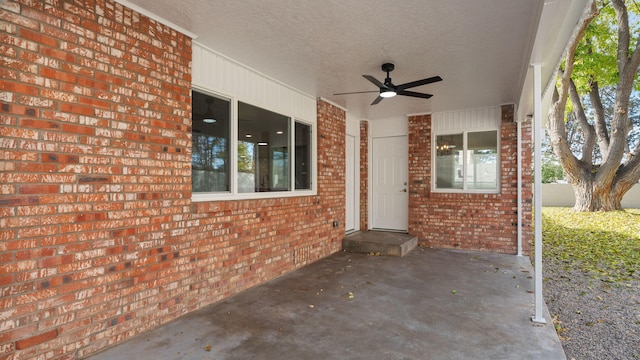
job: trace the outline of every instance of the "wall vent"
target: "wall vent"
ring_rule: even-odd
[[[311,247],[312,246],[307,246],[293,250],[293,261],[296,266],[299,265],[308,263],[310,261]]]

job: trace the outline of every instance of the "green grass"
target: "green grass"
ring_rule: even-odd
[[[605,281],[620,282],[632,279],[640,279],[640,209],[631,209],[623,211],[587,213],[577,213],[568,208],[554,208],[548,207],[543,209],[543,256],[546,261],[556,261],[567,269],[576,269],[590,274]]]

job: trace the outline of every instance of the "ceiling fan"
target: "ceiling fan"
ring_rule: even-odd
[[[363,75],[364,78],[368,80],[379,88],[379,91],[365,91],[357,92],[337,93],[333,95],[341,95],[379,92],[379,96],[370,105],[376,105],[385,98],[393,97],[399,95],[421,98],[427,99],[433,96],[432,94],[421,93],[412,91],[407,91],[407,89],[440,81],[442,81],[442,78],[438,76],[427,78],[399,85],[394,85],[390,77],[389,73],[394,70],[394,64],[390,63],[384,63],[381,67],[382,71],[386,72],[387,76],[383,84],[371,75]]]

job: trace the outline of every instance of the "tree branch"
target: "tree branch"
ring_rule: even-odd
[[[573,111],[577,122],[582,130],[584,138],[582,149],[582,161],[591,164],[593,159],[593,151],[596,141],[596,133],[593,126],[587,122],[587,118],[585,114],[580,95],[573,80],[571,78],[568,85],[570,85],[569,90],[570,98],[573,104]]]
[[[631,128],[631,123],[628,114],[631,93],[638,68],[640,65],[640,37],[637,39],[635,48],[629,57],[630,32],[628,21],[628,14],[626,6],[623,0],[612,0],[611,2],[616,14],[619,41],[618,42],[617,61],[619,72],[618,84],[616,90],[614,110],[611,122],[609,149],[607,159],[602,164],[596,177],[596,181],[610,179],[611,181],[602,181],[603,184],[611,183],[613,179],[618,171],[627,146],[627,138]]]
[[[633,185],[637,184],[640,179],[640,156],[630,155],[631,157],[627,163],[620,166],[617,173],[614,183],[617,186],[623,186],[627,189],[630,189]]]
[[[630,38],[628,23],[628,17],[626,5],[624,4],[624,0],[610,0],[616,14],[618,29],[618,37],[617,60],[619,74],[622,73],[627,61],[629,48]]]
[[[590,166],[588,168],[574,156],[566,139],[566,132],[564,120],[564,113],[569,95],[570,81],[573,70],[576,51],[578,45],[584,35],[589,24],[597,14],[596,5],[595,0],[591,0],[589,4],[585,9],[568,43],[568,47],[565,51],[564,58],[565,69],[559,69],[560,84],[560,88],[556,87],[554,89],[553,97],[547,124],[547,128],[553,149],[562,164],[565,174],[570,182],[574,184],[579,182],[583,174],[590,172]]]
[[[600,90],[597,82],[592,82],[590,89],[589,96],[594,113],[594,124],[602,159],[602,162],[605,162],[608,156],[610,139],[606,123],[606,118],[600,94]]]

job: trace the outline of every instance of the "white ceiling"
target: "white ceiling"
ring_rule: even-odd
[[[195,41],[258,71],[312,96],[325,98],[342,106],[359,118],[374,119],[409,114],[485,107],[518,102],[529,63],[532,46],[543,7],[543,0],[319,0],[129,0],[128,2],[197,35]],[[377,90],[362,74],[369,74],[384,82],[385,75],[379,67],[385,62],[391,62],[397,65],[391,76],[395,85],[439,75],[444,81],[415,88],[409,90],[434,94],[429,100],[399,96],[385,100],[374,106],[369,105],[377,97],[376,93],[334,96],[338,92]]]

